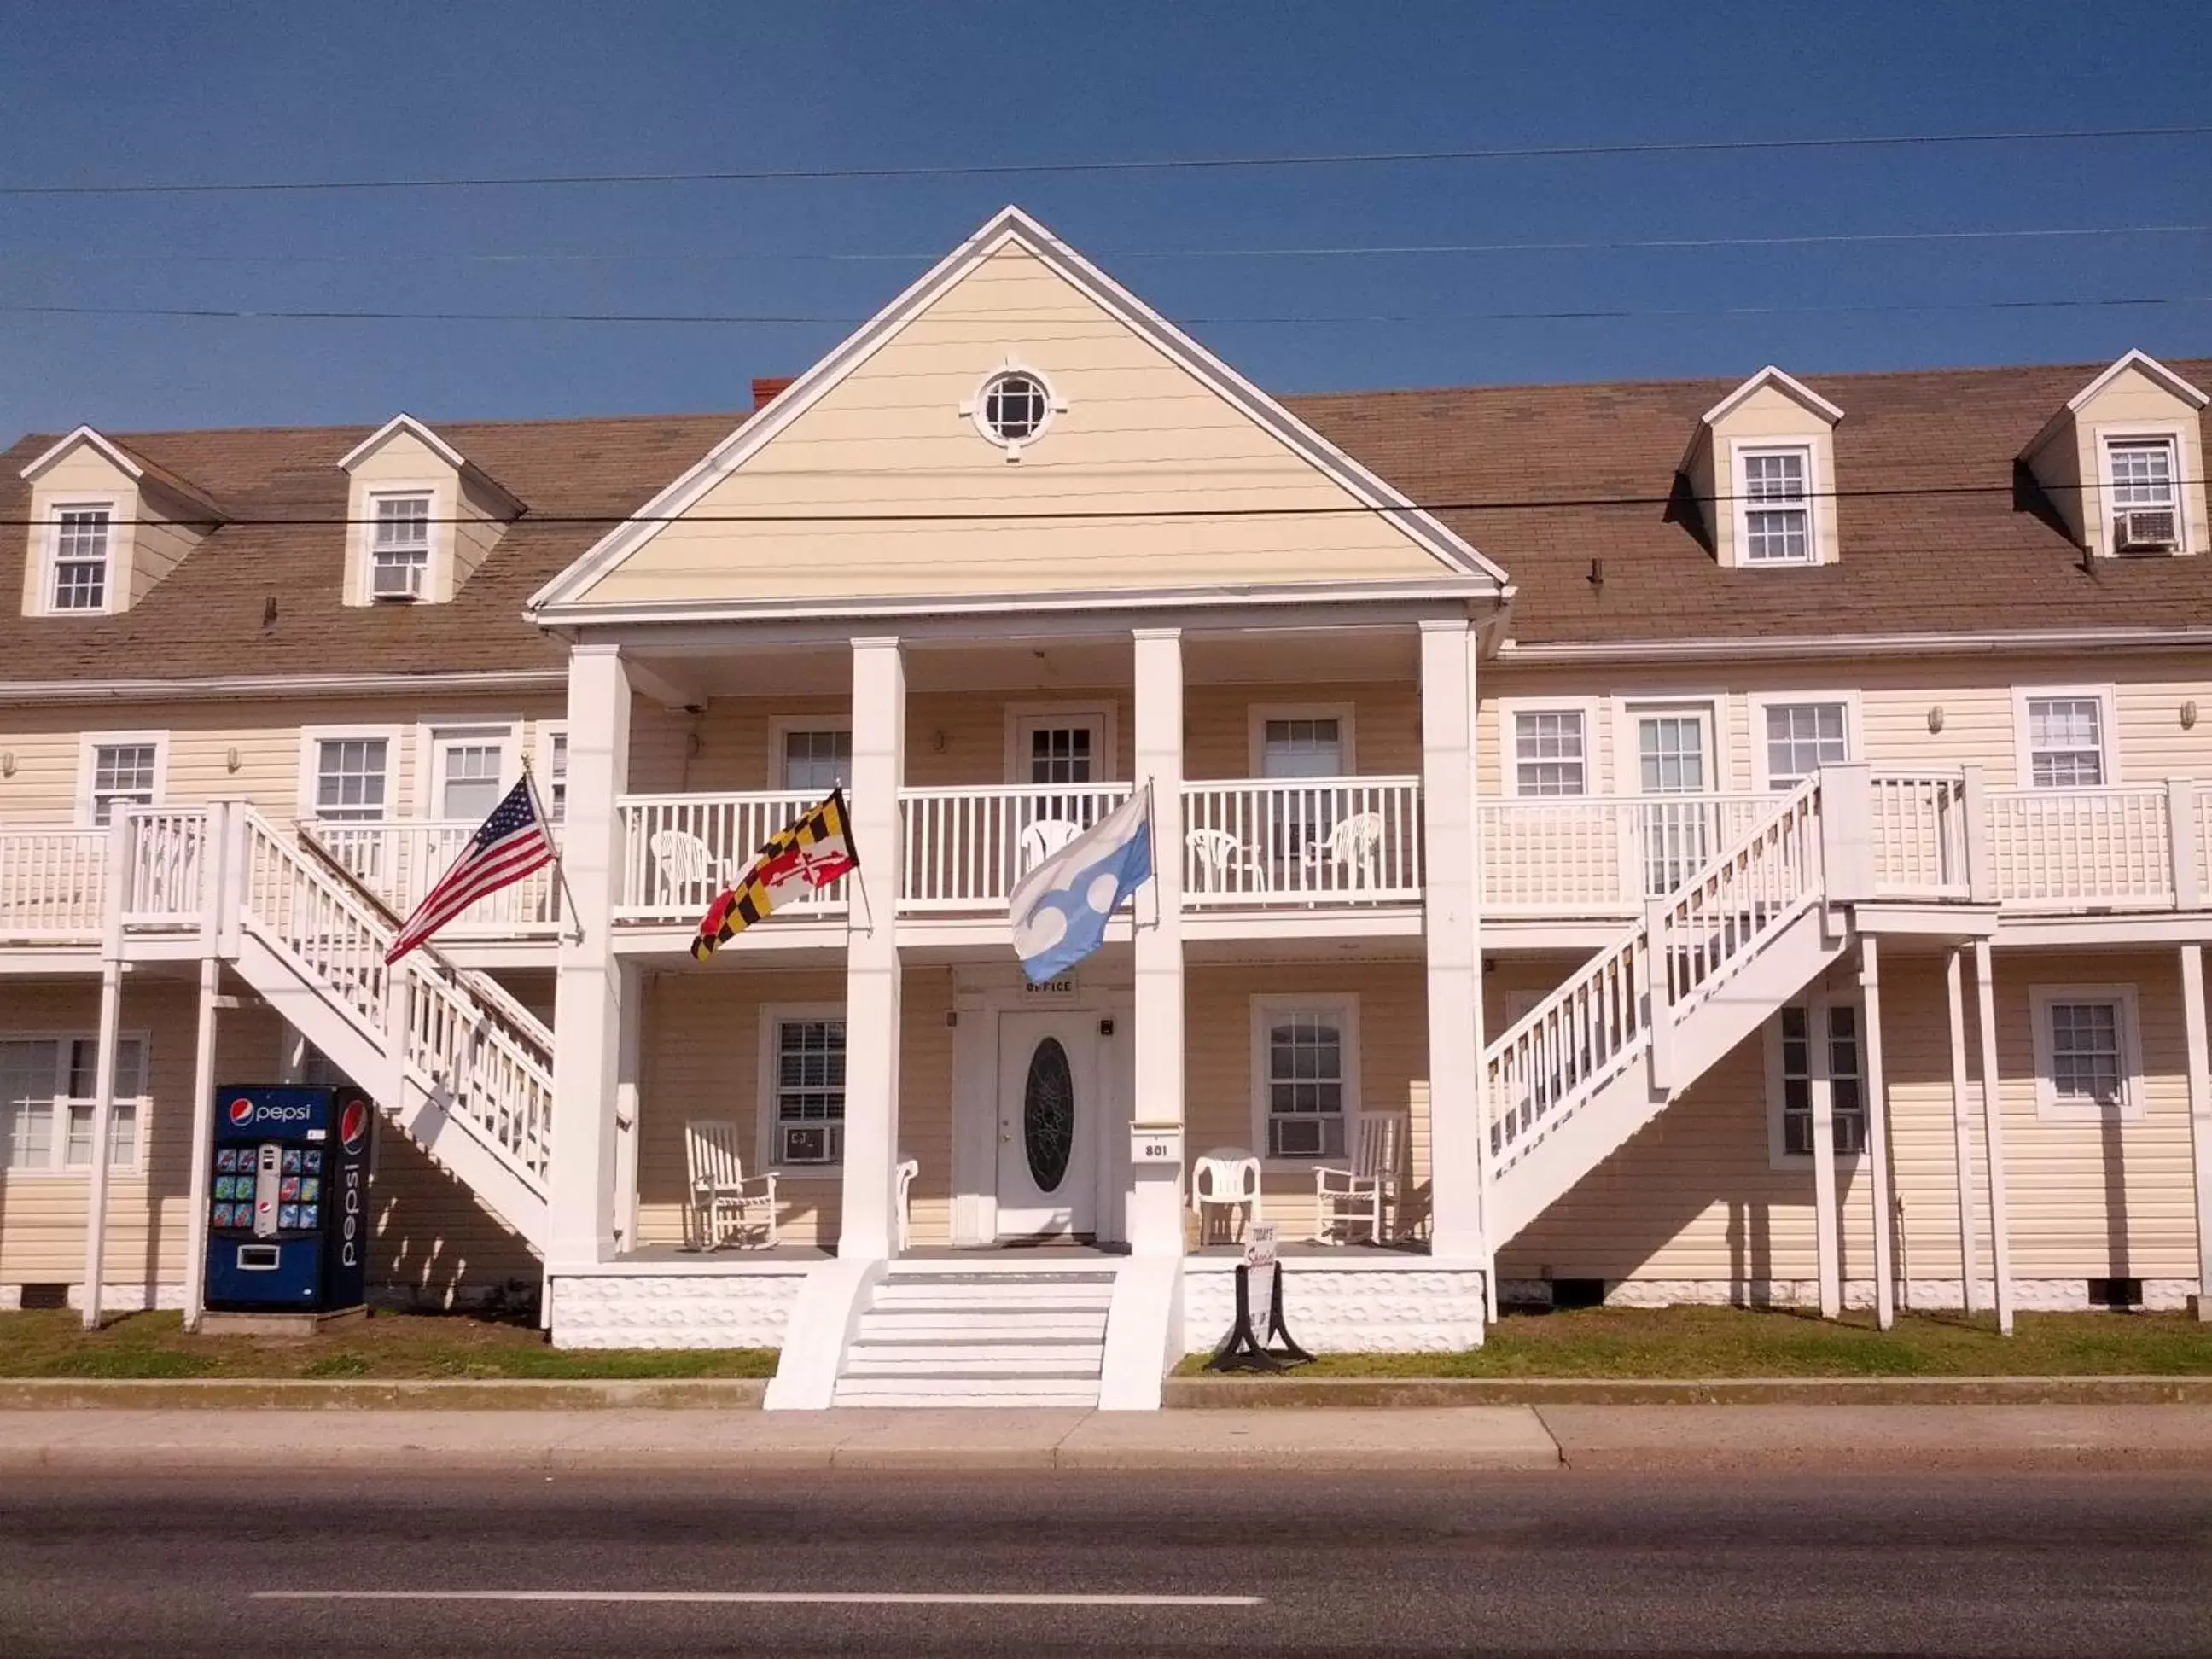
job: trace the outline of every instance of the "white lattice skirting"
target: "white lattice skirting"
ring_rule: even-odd
[[[1609,1283],[1605,1294],[1606,1305],[1636,1308],[1737,1305],[1805,1308],[1818,1306],[1820,1289],[1814,1280],[1629,1279]],[[2088,1299],[2087,1279],[2014,1279],[2014,1306],[2030,1311],[2085,1311],[2098,1306]],[[1959,1279],[1917,1279],[1899,1284],[1899,1306],[1907,1310],[1956,1310],[1963,1306]],[[2144,1279],[2142,1307],[2154,1311],[2183,1311],[2197,1291],[2197,1280],[2177,1279]],[[1506,1301],[1541,1301],[1549,1294],[1546,1281],[1502,1279],[1501,1293]],[[1846,1279],[1840,1286],[1844,1307],[1871,1310],[1876,1304],[1872,1279]],[[1975,1306],[1985,1312],[1994,1308],[1994,1281],[1978,1279]]]
[[[1484,1280],[1480,1269],[1443,1267],[1351,1268],[1285,1262],[1285,1322],[1293,1339],[1311,1352],[1404,1352],[1460,1351],[1480,1346],[1484,1339]],[[1234,1318],[1234,1272],[1187,1262],[1184,1280],[1185,1347],[1194,1352],[1210,1351],[1227,1334]],[[1264,1331],[1265,1310],[1255,1310],[1255,1329]]]
[[[554,1346],[568,1348],[780,1348],[805,1274],[793,1273],[556,1276],[552,1279],[550,1331]]]

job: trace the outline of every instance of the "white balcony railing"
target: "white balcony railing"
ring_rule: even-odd
[[[1410,777],[1338,777],[1287,780],[1248,780],[1188,783],[1183,790],[1185,904],[1192,908],[1416,902],[1422,896],[1423,849],[1419,779]]]
[[[1646,898],[1672,890],[1722,848],[1735,843],[1774,810],[1778,794],[1551,797],[1485,801],[1481,805],[1485,912],[1502,915],[1626,915],[1638,911]]]
[[[378,822],[314,822],[302,826],[335,860],[396,915],[407,916],[462,852],[479,826],[477,823],[424,820],[392,820]],[[441,932],[447,937],[550,937],[562,924],[560,886],[555,871],[549,866],[474,904]]]
[[[1869,778],[1869,820],[1873,840],[1875,891],[1884,898],[1954,900],[1970,897],[1970,823],[1964,775],[1877,772]]]
[[[128,930],[171,931],[198,927],[202,921],[203,882],[209,867],[208,813],[204,808],[131,808],[127,813],[128,871],[121,924]]]
[[[746,869],[763,843],[820,802],[819,793],[756,792],[712,795],[677,794],[623,797],[617,805],[622,832],[622,864],[615,915],[617,921],[666,924],[696,923],[714,901]],[[840,880],[793,908],[795,913],[843,911],[848,884]]]
[[[1129,796],[1131,785],[1123,783],[1006,786],[959,786],[904,789],[900,795],[903,852],[901,908],[921,913],[1002,909],[1022,876],[1046,856],[1098,821]]]
[[[2154,784],[2083,789],[2016,789],[1990,792],[1990,830],[1997,901],[2003,905],[2030,908],[2051,907],[2162,907],[2175,902],[2172,821],[2167,786]]]
[[[108,831],[97,829],[22,828],[0,830],[0,939],[31,944],[97,942],[103,930]]]

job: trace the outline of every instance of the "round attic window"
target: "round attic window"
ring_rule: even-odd
[[[1049,395],[1040,379],[1025,372],[1010,371],[998,374],[987,383],[980,401],[981,422],[988,434],[1004,445],[1027,444],[1041,433],[1051,413]]]

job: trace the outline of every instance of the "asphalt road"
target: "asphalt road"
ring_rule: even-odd
[[[250,1420],[237,1426],[237,1477],[10,1474],[0,1486],[0,1655],[313,1656],[765,1654],[976,1655],[1297,1653],[2172,1654],[2212,1652],[2212,1489],[2202,1476],[1518,1476],[823,1474],[678,1478],[623,1475],[257,1479]],[[757,1601],[759,1594],[872,1600]],[[1005,1596],[1133,1599],[1010,1601]]]

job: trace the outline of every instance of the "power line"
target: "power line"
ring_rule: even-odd
[[[598,526],[635,525],[852,525],[1278,519],[1385,516],[1412,511],[1430,514],[1668,507],[1678,499],[1672,489],[1663,494],[1417,501],[1401,505],[1359,502],[1255,507],[1095,508],[900,512],[527,514],[513,522],[525,526]],[[2009,479],[2002,483],[1908,485],[1803,491],[1790,501],[1918,499],[2015,494],[2017,486]],[[198,527],[334,527],[375,524],[377,519],[342,514],[286,514],[199,520],[110,517],[110,526],[184,523]],[[1773,497],[1729,493],[1697,497],[1700,503],[1730,504],[1744,500],[1774,506]],[[23,527],[48,524],[50,519],[0,518],[0,526]],[[2073,488],[2086,495],[2100,495],[2116,486],[2087,482]],[[416,521],[449,525],[481,522],[456,516],[436,516]],[[2176,490],[2194,489],[2200,480],[2175,480]]]
[[[1230,156],[840,167],[764,168],[625,173],[393,177],[374,179],[0,185],[0,198],[141,196],[732,183],[802,182],[1279,169],[1429,163],[1861,149],[2190,137],[2212,134],[2212,125],[1689,141]]]
[[[1975,228],[1897,232],[1848,232],[1752,236],[1379,245],[1103,250],[1097,257],[1115,259],[1317,258],[1650,251],[1698,251],[1746,248],[2052,240],[2212,234],[2212,224],[2155,224],[2131,226]],[[557,251],[310,253],[200,253],[49,249],[0,250],[0,261],[80,264],[130,263],[207,264],[573,264],[921,263],[941,258],[942,251],[894,252],[792,250],[720,252],[678,250],[599,252]]]
[[[1194,314],[1167,319],[1182,326],[1241,325],[1433,325],[1455,322],[1595,320],[1665,318],[2175,307],[2212,304],[2212,295],[2088,296],[2009,300],[1666,307],[1601,307],[1413,313],[1267,314]],[[258,307],[22,305],[0,307],[0,314],[252,321],[410,322],[649,325],[858,325],[871,319],[857,314],[411,310]],[[1066,324],[1069,318],[997,314],[973,319],[978,325]]]

